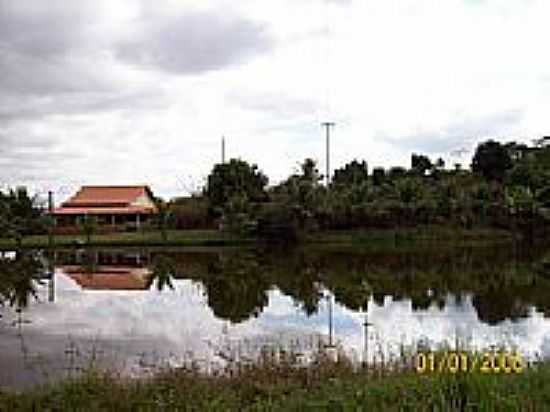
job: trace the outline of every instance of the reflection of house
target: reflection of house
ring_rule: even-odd
[[[84,289],[97,290],[149,290],[151,272],[146,268],[141,268],[117,266],[103,266],[95,268],[91,271],[87,271],[83,266],[60,266],[61,271],[66,274]]]
[[[146,186],[83,186],[74,196],[53,211],[57,227],[75,226],[79,224],[86,215],[96,217],[100,225],[121,229],[138,227],[158,211],[151,190]]]

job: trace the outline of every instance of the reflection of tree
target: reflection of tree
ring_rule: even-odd
[[[528,316],[529,309],[529,305],[519,300],[511,290],[496,289],[487,293],[474,295],[473,300],[473,304],[477,311],[480,320],[491,325],[495,325],[507,319],[514,321]]]
[[[230,256],[221,256],[218,260],[211,263],[208,268],[208,273],[202,280],[208,299],[208,304],[216,316],[237,323],[247,320],[252,316],[258,316],[268,303],[267,291],[270,285],[262,275],[257,259],[247,255],[238,254]]]
[[[327,283],[327,286],[331,288],[334,294],[336,301],[343,304],[348,308],[355,311],[363,310],[367,309],[369,299],[372,294],[372,289],[364,275],[358,272],[352,272],[348,278],[341,276],[335,276],[331,279],[332,283]]]
[[[168,256],[162,255],[156,255],[151,264],[151,275],[149,280],[149,284],[156,283],[157,289],[160,291],[164,290],[165,288],[174,289],[172,282],[173,279],[176,274],[176,264],[174,260]]]
[[[321,266],[319,262],[310,258],[301,251],[293,254],[288,253],[273,263],[279,266],[273,277],[274,282],[283,293],[293,298],[294,302],[301,307],[308,316],[317,313],[319,306],[319,302],[322,296],[322,291],[323,287],[320,282]]]
[[[0,259],[0,303],[7,303],[18,308],[23,308],[27,307],[31,296],[37,297],[36,283],[42,276],[45,269],[41,261],[33,252],[17,252],[15,260],[4,259]]]

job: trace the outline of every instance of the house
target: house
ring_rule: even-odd
[[[95,268],[93,272],[86,271],[82,266],[60,266],[59,269],[79,285],[82,289],[91,290],[119,290],[132,291],[149,290],[151,283],[151,273],[149,269],[145,268],[141,268],[120,266],[103,266]]]
[[[130,228],[138,228],[152,218],[158,211],[153,193],[148,186],[83,186],[76,194],[59,207],[54,209],[52,213],[58,228],[78,226],[86,216],[96,217],[98,225],[104,228],[109,227],[114,230],[124,230]]]

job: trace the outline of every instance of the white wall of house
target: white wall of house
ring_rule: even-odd
[[[143,194],[134,200],[131,205],[134,206],[138,207],[155,208],[155,204],[152,198],[147,194]]]

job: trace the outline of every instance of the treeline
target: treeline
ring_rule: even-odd
[[[467,229],[481,227],[497,227],[516,231],[529,236],[545,235],[549,221],[550,193],[550,138],[544,138],[529,146],[512,142],[505,144],[490,140],[478,145],[470,169],[462,169],[459,164],[447,168],[442,159],[433,160],[423,154],[412,153],[410,167],[370,168],[364,160],[354,160],[335,170],[328,186],[323,183],[324,178],[313,159],[305,159],[298,170],[279,184],[269,185],[268,177],[257,166],[240,159],[232,159],[228,162],[214,166],[201,193],[190,197],[177,198],[167,202],[158,200],[159,214],[149,223],[149,230],[159,230],[165,240],[170,229],[208,229],[217,228],[242,234],[277,239],[296,240],[309,233],[322,230],[382,228],[398,228],[422,225],[450,225]],[[46,234],[53,221],[47,218],[42,205],[21,188],[0,194],[0,237],[11,237],[20,242],[23,237],[32,234]],[[82,231],[88,239],[95,229],[94,221],[82,224]]]
[[[225,229],[274,237],[296,238],[301,234],[317,230],[368,228],[395,228],[431,224],[459,225],[464,228],[493,226],[520,231],[528,235],[542,234],[547,221],[547,209],[550,205],[550,146],[546,145],[549,139],[543,139],[532,146],[514,143],[502,144],[492,140],[482,143],[477,147],[470,170],[463,170],[458,164],[449,170],[442,159],[433,161],[426,155],[412,154],[410,167],[375,168],[370,171],[365,161],[355,160],[336,170],[328,186],[322,183],[323,177],[312,159],[306,159],[298,171],[277,185],[268,186],[268,180],[258,167],[239,159],[231,159],[228,163],[216,165],[209,176],[204,195],[208,201],[210,215],[219,220]]]

